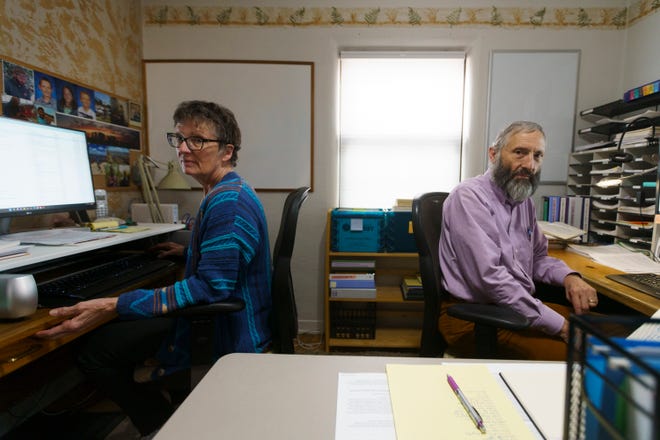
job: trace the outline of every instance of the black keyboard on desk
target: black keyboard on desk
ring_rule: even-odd
[[[614,274],[606,275],[607,278],[611,279],[627,286],[660,299],[660,274],[650,273],[627,273],[625,274]]]
[[[100,297],[114,293],[144,278],[149,275],[172,270],[176,263],[163,259],[158,259],[151,255],[144,253],[131,253],[113,257],[110,261],[97,261],[92,266],[83,268],[77,271],[73,271],[62,276],[37,283],[40,306],[49,308],[72,305],[80,301]]]

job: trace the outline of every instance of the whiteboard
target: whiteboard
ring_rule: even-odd
[[[166,133],[174,130],[172,116],[177,105],[185,100],[203,100],[217,102],[233,111],[243,134],[236,171],[257,190],[288,191],[303,186],[313,187],[312,161],[313,149],[313,62],[199,60],[143,60],[146,96],[147,154],[157,161],[166,163],[176,158],[176,151],[166,143]],[[200,187],[198,183],[188,176],[192,187]],[[163,176],[155,175],[156,182]]]
[[[567,177],[569,156],[572,150],[575,122],[578,74],[580,55],[580,51],[493,51],[491,56],[488,119],[488,146],[493,143],[499,131],[516,120],[527,120],[539,123],[544,129],[547,141],[541,176],[541,183],[566,183]]]

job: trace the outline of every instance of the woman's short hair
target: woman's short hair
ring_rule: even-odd
[[[230,161],[232,166],[236,166],[241,143],[241,132],[233,112],[227,108],[213,102],[194,100],[181,102],[177,107],[174,113],[173,118],[175,124],[189,121],[196,125],[209,124],[215,131],[216,138],[221,140],[221,145],[230,144],[234,147]]]

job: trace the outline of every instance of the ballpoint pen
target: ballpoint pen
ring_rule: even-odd
[[[457,384],[451,376],[447,374],[447,381],[449,385],[472,420],[476,426],[482,433],[486,433],[486,431],[483,420],[478,412],[469,402]]]

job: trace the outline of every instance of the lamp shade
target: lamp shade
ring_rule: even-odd
[[[158,185],[158,189],[191,189],[191,187],[182,173],[180,167],[173,160],[168,163],[168,172],[166,176],[160,181]]]

